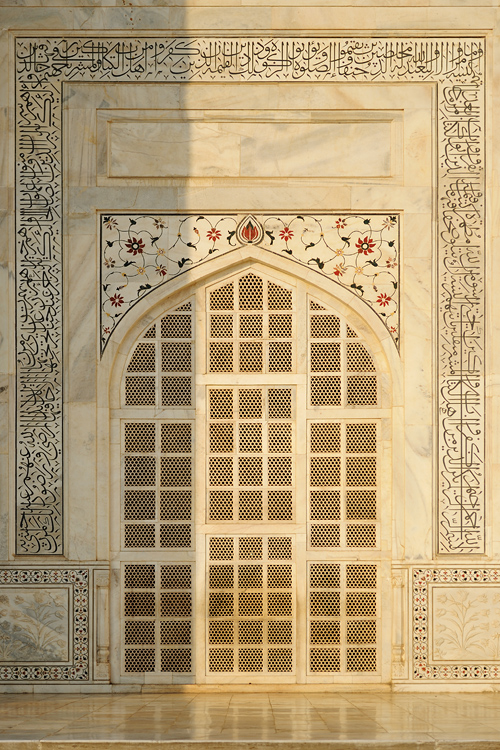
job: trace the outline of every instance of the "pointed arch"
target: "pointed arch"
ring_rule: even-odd
[[[121,339],[114,337],[105,360],[109,377],[112,492],[110,496],[112,557],[121,571],[112,606],[121,625],[120,644],[116,644],[113,671],[118,682],[149,671],[159,683],[181,672],[188,682],[233,680],[240,683],[265,681],[271,673],[286,683],[305,673],[305,682],[362,679],[367,673],[381,681],[388,668],[382,653],[380,595],[381,569],[390,558],[390,514],[381,510],[390,500],[390,440],[387,431],[392,401],[390,352],[394,350],[383,325],[348,293],[339,294],[337,284],[317,284],[317,274],[295,275],[296,266],[283,258],[271,266],[269,254],[253,246],[229,265],[217,259],[175,281],[167,298],[156,289],[131,312],[129,328]],[[319,604],[325,586],[332,601],[345,590],[340,613],[326,616]],[[249,598],[245,572],[249,565],[262,568],[262,583]],[[361,626],[355,604],[360,596],[371,602]],[[271,582],[278,567],[282,572],[282,590],[278,599]],[[231,576],[230,593],[220,575]],[[209,575],[204,585],[200,567]],[[329,637],[338,630],[339,643]]]

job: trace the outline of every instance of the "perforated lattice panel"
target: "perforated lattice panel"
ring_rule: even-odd
[[[209,373],[240,373],[293,372],[294,366],[294,298],[293,291],[252,272],[247,272],[236,278],[234,282],[210,289],[207,293],[208,339],[207,359]]]
[[[147,342],[137,344],[131,357],[127,368],[127,372],[155,372],[156,367],[155,344]]]
[[[213,388],[208,388],[207,407],[208,434],[207,487],[207,514],[209,522],[238,521],[293,521],[294,473],[294,435],[293,404],[295,396],[295,388]]]
[[[192,510],[194,422],[150,420],[146,421],[125,421],[122,426],[123,444],[123,502],[122,511],[123,543],[124,549],[141,548],[172,548],[183,549],[192,547]]]
[[[126,362],[122,388],[121,436],[122,672],[130,674],[152,673],[174,682],[195,682],[196,646],[203,620],[194,613],[206,606],[205,680],[209,682],[291,682],[306,670],[309,682],[355,681],[380,671],[379,575],[368,551],[380,548],[379,465],[380,426],[374,408],[380,405],[378,373],[369,345],[345,319],[322,302],[308,297],[302,289],[249,269],[196,294],[205,311],[195,308],[195,296],[162,314],[136,341]],[[205,588],[198,579],[195,602],[193,559],[196,536],[194,527],[195,487],[202,493],[205,487],[205,517],[200,496],[196,499],[197,518],[208,527]],[[307,580],[307,592],[301,592],[296,611],[295,550],[301,566],[298,581]],[[296,645],[296,617],[301,612],[307,627],[302,644]],[[195,339],[204,336],[195,352]]]
[[[148,328],[134,346],[128,360],[124,382],[123,401],[125,406],[162,407],[174,408],[191,406],[193,401],[192,380],[194,349],[194,332],[192,302],[186,302],[171,312],[164,315],[158,323]]]
[[[223,536],[209,538],[207,553],[208,561],[207,584],[208,589],[207,668],[209,673],[228,672],[235,674],[280,672],[288,674],[294,672],[294,571],[292,538],[288,536],[275,537],[261,535],[233,537]]]
[[[308,667],[310,674],[327,673],[377,672],[378,668],[379,609],[377,587],[377,567],[375,563],[310,562],[308,570],[308,628],[309,656]]]
[[[309,538],[310,550],[325,548],[375,548],[378,544],[379,525],[377,515],[377,423],[372,421],[331,420],[327,421],[311,421],[308,426]]]
[[[311,299],[309,313],[309,343],[308,347],[309,389],[309,402],[311,407],[376,406],[378,402],[378,385],[374,360],[366,345],[360,341],[352,341],[358,335],[344,320],[328,311],[320,312],[320,307]]]
[[[192,564],[180,563],[161,564],[157,563],[142,564],[126,563],[123,567],[122,574],[123,672],[128,673],[157,672],[192,673],[193,604],[192,593],[193,570]]]

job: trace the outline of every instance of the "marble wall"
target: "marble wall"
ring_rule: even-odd
[[[13,682],[35,687],[38,680],[75,685],[139,684],[145,676],[124,676],[119,667],[120,567],[124,557],[113,541],[120,522],[120,469],[115,456],[118,383],[133,340],[160,311],[167,296],[249,258],[295,276],[337,298],[379,342],[392,386],[390,409],[392,449],[382,487],[387,538],[379,557],[384,565],[381,605],[386,624],[380,680],[403,690],[487,686],[499,679],[498,628],[500,522],[496,508],[499,439],[495,430],[500,366],[496,346],[497,205],[496,90],[499,12],[494,1],[399,3],[389,9],[367,0],[363,8],[322,0],[312,9],[275,0],[216,6],[210,0],[118,7],[106,2],[75,2],[65,8],[13,0],[1,8],[2,111],[2,197],[0,387],[0,678],[7,690]],[[240,235],[249,219],[260,229],[259,241]],[[352,249],[343,231],[348,227],[362,245]]]

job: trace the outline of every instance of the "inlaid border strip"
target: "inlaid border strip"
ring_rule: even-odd
[[[413,611],[413,678],[417,680],[434,679],[500,679],[500,664],[469,664],[465,663],[437,665],[431,663],[429,654],[432,635],[430,631],[429,610],[431,588],[433,583],[442,583],[462,585],[470,583],[477,584],[489,584],[494,585],[498,588],[500,584],[500,570],[496,568],[475,569],[471,568],[462,569],[440,568],[415,568],[413,572],[413,600],[411,604]],[[459,622],[458,627],[462,628]]]
[[[484,113],[484,40],[480,38],[268,38],[170,38],[125,36],[121,37],[18,37],[16,41],[17,375],[17,481],[16,550],[18,554],[63,554],[62,446],[63,414],[62,226],[61,141],[62,86],[64,82],[173,82],[206,81],[436,83],[438,94],[438,328],[437,381],[439,508],[438,513],[439,551],[443,553],[484,553]]]
[[[22,569],[0,568],[0,593],[3,586],[45,586],[70,585],[73,590],[72,600],[73,610],[68,613],[69,636],[72,642],[72,651],[73,663],[68,665],[19,664],[11,665],[0,665],[0,681],[85,681],[89,679],[89,570],[80,568],[70,569],[53,569],[49,568],[35,569],[24,568]]]

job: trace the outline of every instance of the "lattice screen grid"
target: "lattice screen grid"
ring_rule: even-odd
[[[146,329],[142,336],[133,348],[127,365],[122,400],[125,406],[185,408],[193,405],[194,328],[193,309],[193,302],[189,301],[162,316],[161,320]]]
[[[311,674],[329,673],[350,674],[357,672],[376,672],[378,668],[377,657],[380,628],[379,623],[380,606],[377,585],[378,572],[376,563],[354,562],[310,562],[308,568],[308,636],[309,648],[308,669]]]
[[[378,423],[374,421],[346,420],[311,420],[308,424],[308,465],[309,499],[308,543],[311,550],[325,548],[374,548],[378,546],[379,523],[377,509],[377,463]]]
[[[295,389],[282,387],[250,388],[209,388],[207,402],[208,444],[207,509],[209,521],[291,521],[293,517],[294,489],[294,435]]]
[[[131,421],[122,422],[123,436],[123,545],[124,549],[141,548],[192,548],[192,501],[194,465],[193,454],[195,425],[193,421],[168,420]]]
[[[207,609],[208,673],[229,673],[233,674],[294,672],[294,639],[295,599],[293,538],[289,536],[213,536],[208,539],[208,596]]]
[[[205,387],[206,406],[203,410],[194,400],[195,297],[165,313],[138,338],[127,363],[122,396],[122,551],[144,550],[144,562],[123,562],[123,672],[190,673],[194,670],[192,575],[194,470],[204,462],[194,455],[195,436],[202,429],[206,447],[206,522],[221,528],[207,537],[207,580],[204,595],[207,615],[206,671],[218,679],[268,674],[294,676],[296,668],[295,492],[308,503],[307,548],[310,559],[307,569],[307,672],[311,677],[376,673],[379,668],[380,609],[376,564],[368,560],[350,562],[331,560],[335,550],[370,550],[379,546],[380,522],[377,497],[379,420],[361,415],[361,408],[373,410],[379,404],[377,373],[368,347],[349,323],[318,300],[308,298],[307,350],[308,356],[308,402],[299,406],[303,416],[307,408],[307,487],[295,487],[297,385],[262,385],[262,374],[295,373],[297,289],[249,271],[206,289],[207,376],[215,379]],[[287,534],[242,533],[242,527],[257,523],[287,523]],[[355,420],[335,417],[338,407],[356,409]],[[166,562],[162,556],[175,549],[176,561]],[[133,418],[126,418],[127,409],[133,409]],[[204,428],[199,416],[205,411]],[[223,372],[228,379],[220,386]]]
[[[122,568],[123,658],[122,668],[124,673],[191,673],[193,669],[192,643],[193,639],[193,596],[192,589],[194,569],[192,564],[173,562],[165,563],[124,564]]]
[[[378,385],[374,362],[365,344],[359,340],[358,335],[345,320],[310,299],[309,310],[309,349],[308,353],[309,379],[309,402],[311,407],[333,407],[337,406],[354,407],[372,407],[378,404]]]
[[[207,297],[208,332],[207,351],[208,371],[214,373],[254,373],[293,372],[295,356],[294,349],[295,317],[293,289],[281,286],[250,271],[209,290]]]

